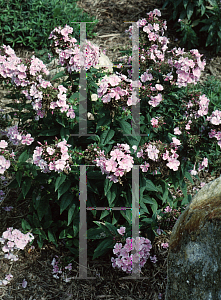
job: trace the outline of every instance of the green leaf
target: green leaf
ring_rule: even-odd
[[[76,205],[75,204],[71,204],[73,205],[69,208],[68,213],[68,222],[67,226],[69,226],[73,219],[73,216],[75,212],[75,209]]]
[[[184,175],[192,184],[194,184],[193,180],[189,172],[186,171]]]
[[[24,182],[23,180],[22,186],[21,189],[22,187],[22,191],[24,198],[25,198],[31,187],[31,182],[32,182],[31,178],[26,178]]]
[[[61,196],[66,192],[67,192],[71,185],[71,181],[69,180],[67,181],[61,184],[63,185],[59,186],[58,191],[58,198],[59,200]]]
[[[59,133],[58,129],[54,129],[56,128],[52,129],[45,130],[40,133],[39,132],[39,136],[54,136],[58,134],[59,134]]]
[[[55,238],[55,233],[50,230],[48,230],[48,236],[49,242],[53,242],[56,246],[57,245],[56,236]]]
[[[22,219],[21,225],[23,229],[23,230],[28,231],[26,230],[31,230],[32,229],[31,226],[26,220]]]
[[[110,179],[105,178],[104,185],[104,193],[106,197],[108,192],[109,191],[113,184],[113,181],[108,180]]]
[[[117,195],[117,189],[118,191],[117,186],[116,184],[113,184],[107,194],[108,204],[109,202],[109,207],[113,207],[112,206]]]
[[[215,0],[209,0],[207,1],[211,4],[210,5],[214,6],[212,7],[218,6],[217,1]]]
[[[110,233],[112,233],[114,235],[118,235],[118,232],[116,227],[110,223],[109,222],[105,222],[105,226],[109,229]]]
[[[206,46],[205,44],[206,47],[210,45],[213,40],[214,36],[214,32],[212,31],[209,32],[206,42]]]
[[[28,152],[27,154],[27,150],[26,150],[19,156],[18,161],[19,162],[26,162],[26,161],[29,157]]]
[[[55,191],[57,191],[57,190],[65,180],[66,179],[66,175],[62,173],[61,174],[56,180],[55,185]]]
[[[183,4],[185,9],[186,9],[188,4],[189,0],[183,0]]]
[[[101,136],[100,139],[100,143],[103,147],[104,146],[109,143],[109,142],[113,137],[115,133],[115,131],[111,129],[104,131]]]
[[[69,135],[70,137],[70,132],[68,128],[66,128],[62,127],[60,131],[60,133],[62,140],[65,139],[68,141]]]
[[[126,219],[129,224],[131,224],[131,211],[130,210],[126,210],[126,211],[121,210],[120,212],[122,216]]]
[[[91,228],[87,230],[87,239],[95,240],[98,239],[102,239],[105,238],[101,236],[103,235],[101,235],[104,230],[101,228]]]
[[[130,134],[131,136],[132,132],[132,128],[131,124],[130,124],[127,122],[123,120],[120,120],[119,123],[120,126],[123,131],[124,134]]]
[[[187,7],[187,17],[189,21],[193,13],[194,9],[194,7],[192,3],[189,3]]]
[[[154,191],[158,192],[159,191],[157,187],[155,186],[151,180],[146,179],[146,190],[149,191]]]
[[[73,195],[68,192],[67,192],[61,197],[60,208],[60,213],[61,215],[63,211],[70,205],[73,200]]]
[[[95,248],[94,254],[92,259],[94,260],[94,259],[99,257],[108,252],[108,249],[113,247],[113,240],[111,240],[108,238],[107,238],[102,241],[101,242],[96,249]]]
[[[22,177],[22,171],[17,171],[16,174],[16,179],[18,183],[18,184],[20,188]]]
[[[101,214],[100,219],[102,219],[109,215],[111,213],[107,210],[103,210]]]

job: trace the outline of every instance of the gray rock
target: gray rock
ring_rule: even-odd
[[[59,60],[57,59],[52,60],[49,64],[46,65],[46,66],[49,71],[49,75],[47,76],[47,80],[51,81],[54,76],[58,73],[62,71],[65,71],[65,67],[63,67],[59,65]],[[64,82],[68,77],[69,76],[65,76],[60,79],[59,80],[60,84],[63,80]],[[52,83],[56,88],[59,84],[57,83],[53,83],[52,81]]]
[[[167,277],[166,300],[221,300],[221,177],[205,185],[195,196],[178,219],[173,229],[170,239],[167,266]]]

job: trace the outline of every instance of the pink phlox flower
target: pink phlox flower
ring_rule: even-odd
[[[177,128],[174,128],[174,134],[179,135],[183,133],[179,130],[179,127],[175,127]]]
[[[122,248],[122,243],[116,243],[114,247],[113,252],[114,254],[118,254]]]
[[[164,210],[166,212],[172,212],[172,208],[169,207],[171,206],[167,206]]]
[[[110,159],[106,161],[106,170],[109,172],[115,172],[117,168],[117,163],[114,159]]]
[[[151,160],[156,161],[158,158],[158,154],[160,151],[155,147],[157,146],[153,145],[149,144],[145,151],[146,152],[148,152],[148,156]]]
[[[118,228],[117,230],[120,235],[122,235],[126,232],[125,231],[126,228],[122,226],[121,226],[119,230]]]
[[[162,95],[160,94],[156,95],[158,96],[153,96],[149,97],[152,99],[149,101],[148,100],[149,105],[153,106],[154,107],[158,106],[159,104],[163,99],[162,100]]]
[[[1,140],[0,143],[0,148],[1,148],[5,149],[8,145],[8,144],[5,140]]]
[[[140,165],[140,167],[142,171],[143,172],[147,172],[149,167],[150,167],[150,164],[145,161],[143,165]]]
[[[166,165],[171,169],[174,171],[177,171],[180,164],[180,162],[174,158],[169,158],[169,161]]]
[[[168,243],[161,243],[161,247],[166,249],[170,246],[169,245]]]
[[[177,145],[175,146],[181,145],[180,141],[176,138],[174,137],[171,139],[173,140],[173,144]]]

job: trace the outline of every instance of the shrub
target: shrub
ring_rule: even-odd
[[[170,18],[170,20],[177,22],[173,25],[180,34],[181,41],[180,45],[188,48],[189,50],[192,46],[194,48],[198,46],[207,47],[211,50],[217,53],[221,51],[221,8],[220,1],[214,0],[172,0],[166,0],[163,7],[173,12]]]
[[[28,49],[35,49],[49,48],[48,37],[51,31],[58,25],[63,26],[66,24],[73,24],[76,39],[79,39],[79,24],[75,24],[70,22],[94,22],[94,24],[87,24],[87,35],[91,37],[94,36],[93,29],[97,22],[94,18],[88,17],[81,9],[77,7],[77,2],[74,0],[64,0],[60,1],[56,0],[23,0],[25,1],[17,0],[14,1],[10,0],[5,1],[0,0],[0,9],[1,13],[0,20],[0,44],[7,44],[13,47],[24,46]]]
[[[159,9],[148,13],[147,19],[138,20],[135,26],[140,29],[141,50],[140,55],[140,80],[132,81],[132,71],[118,65],[109,71],[109,66],[97,68],[101,55],[99,47],[87,41],[80,46],[72,35],[74,29],[69,26],[55,28],[48,37],[53,40],[51,48],[54,55],[65,68],[65,72],[58,73],[50,82],[45,79],[49,72],[43,62],[34,56],[27,60],[22,60],[17,57],[11,47],[3,45],[0,49],[0,79],[12,89],[11,97],[15,100],[10,106],[16,109],[19,122],[18,127],[10,128],[3,132],[3,140],[0,145],[4,164],[4,172],[11,172],[15,176],[10,188],[20,188],[21,192],[18,201],[24,198],[30,199],[29,216],[21,221],[23,229],[36,235],[39,247],[47,240],[57,246],[61,241],[75,256],[79,256],[79,187],[80,165],[91,164],[86,168],[87,176],[87,206],[92,208],[101,207],[108,208],[118,207],[127,208],[132,206],[132,186],[140,194],[140,233],[153,241],[159,213],[166,207],[177,208],[186,204],[191,200],[184,178],[188,179],[193,183],[190,173],[195,176],[215,163],[209,153],[220,155],[221,139],[220,127],[221,121],[221,105],[209,99],[207,94],[197,90],[197,83],[206,63],[196,48],[187,52],[180,48],[169,49],[169,39],[164,35],[167,28],[166,21],[161,21]],[[93,209],[87,212],[87,238],[91,244],[88,255],[96,258],[111,252],[119,235],[117,229],[121,226],[125,227],[127,233],[131,232],[131,211],[124,209],[117,211],[112,209],[100,210]],[[79,68],[87,74],[87,110],[93,117],[88,120],[87,133],[92,135],[87,137],[79,134],[82,109]],[[140,102],[140,134],[136,135],[131,126],[134,117],[130,109]],[[11,154],[7,151],[8,143],[26,145],[22,153]],[[140,165],[139,184],[134,186],[132,180],[133,165]],[[185,197],[174,199],[168,188],[180,189]],[[133,86],[140,88],[140,95],[132,93]],[[52,85],[59,79],[64,79],[56,88]],[[129,56],[126,62],[130,64],[133,58]],[[132,33],[132,26],[127,31]],[[83,116],[88,117],[83,109]]]

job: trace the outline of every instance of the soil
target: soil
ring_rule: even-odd
[[[56,300],[61,299],[75,299],[84,300],[94,299],[111,300],[115,299],[132,300],[139,299],[151,300],[164,299],[166,286],[167,268],[166,262],[168,250],[161,247],[161,243],[169,242],[170,230],[165,233],[155,238],[151,255],[156,255],[158,261],[154,264],[148,260],[142,270],[141,279],[122,279],[126,274],[115,269],[111,265],[111,254],[93,261],[88,259],[87,277],[95,277],[95,279],[78,279],[79,273],[79,268],[78,261],[72,262],[73,266],[71,276],[76,278],[67,283],[63,282],[62,280],[53,278],[51,261],[56,255],[65,257],[67,254],[61,245],[57,250],[53,244],[45,244],[43,248],[39,249],[35,243],[35,250],[28,246],[24,250],[19,252],[19,261],[12,263],[3,258],[5,253],[0,252],[1,257],[0,262],[1,274],[0,279],[3,279],[5,274],[11,273],[14,279],[6,286],[0,286],[0,299],[9,300],[9,299],[36,300],[52,299]],[[155,8],[161,8],[160,4],[153,0],[144,1],[132,0],[129,1],[125,0],[82,0],[78,2],[78,6],[91,15],[95,16],[99,22],[95,29],[97,37],[91,40],[103,49],[106,49],[106,53],[112,62],[116,61],[122,56],[121,49],[131,49],[131,42],[125,32],[130,24],[124,22],[135,21],[146,17],[146,13]],[[0,231],[1,233],[9,227],[20,228],[20,218],[27,216],[30,199],[26,199],[17,203],[16,200],[20,192],[19,190],[7,190],[8,195],[1,206],[13,206],[14,210],[7,212],[1,209],[0,214]],[[210,53],[200,49],[205,55],[208,65],[204,73],[204,79],[211,74],[219,78],[221,77],[220,66],[220,56],[212,57]],[[194,195],[202,181],[206,183],[220,176],[220,174],[212,176],[208,173],[202,173],[199,181],[194,178],[194,186],[187,179],[188,185],[188,193]],[[6,105],[10,103],[10,99],[5,98],[8,91],[3,88],[0,91],[0,107],[6,112],[11,109]],[[20,49],[15,51],[18,57],[31,57],[33,53],[25,49]],[[169,28],[170,36],[172,43],[176,37],[172,29]],[[169,12],[165,10],[162,15],[164,19],[168,19]],[[22,282],[24,278],[27,282],[27,288],[22,288]],[[179,197],[183,193],[174,191],[174,196]],[[10,182],[9,177],[7,186]]]

